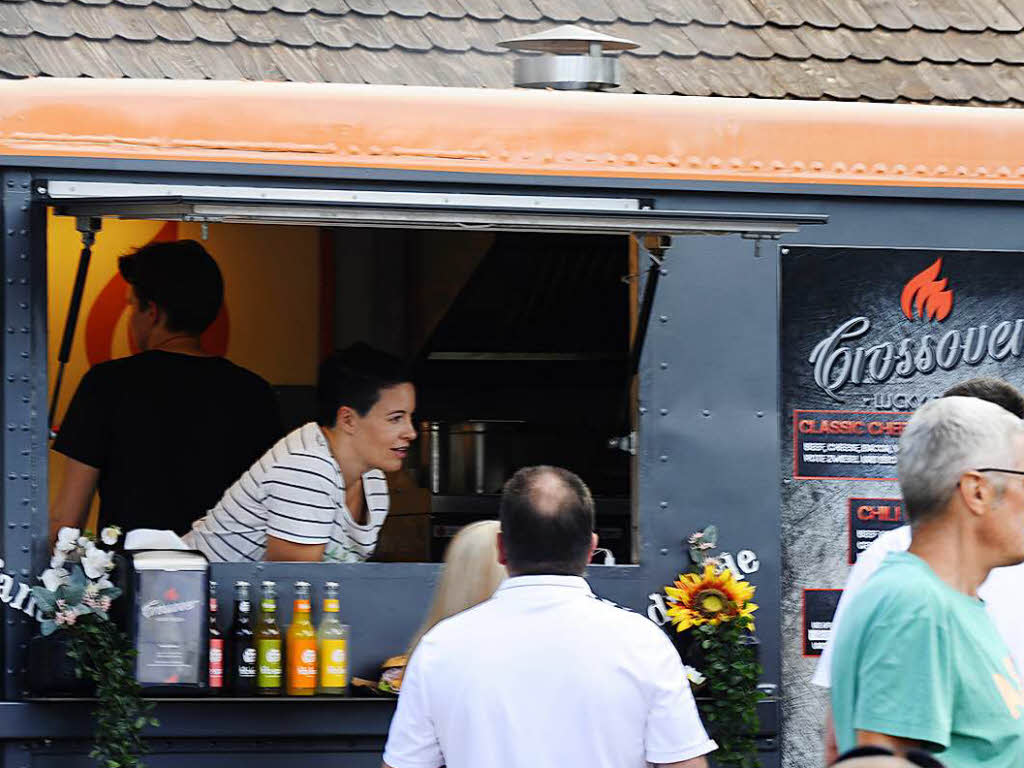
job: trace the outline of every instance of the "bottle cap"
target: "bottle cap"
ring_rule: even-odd
[[[325,588],[328,589],[337,589],[340,587],[339,586],[338,582],[330,581],[329,581],[325,583]]]
[[[249,587],[250,585],[251,584],[247,581],[241,580],[235,582],[235,587]]]
[[[276,582],[270,580],[266,580],[261,582],[263,588],[276,588]]]
[[[298,581],[294,583],[294,588],[303,588],[310,589],[310,583],[305,581]]]

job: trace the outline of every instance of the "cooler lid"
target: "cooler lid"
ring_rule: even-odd
[[[208,562],[204,556],[198,552],[188,551],[150,550],[129,553],[136,571],[158,570],[165,571],[204,571],[208,569]]]

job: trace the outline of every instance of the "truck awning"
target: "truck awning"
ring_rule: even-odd
[[[649,199],[619,197],[492,194],[457,194],[371,190],[104,182],[53,180],[38,185],[39,200],[54,207],[56,214],[66,216],[179,221],[434,229],[473,229],[499,231],[558,232],[598,234],[739,234],[768,237],[797,232],[802,226],[828,223],[827,215],[657,209]]]

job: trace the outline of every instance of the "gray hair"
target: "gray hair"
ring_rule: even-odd
[[[1024,433],[1024,422],[998,405],[976,398],[953,396],[930,401],[916,411],[906,426],[899,443],[898,476],[908,514],[912,524],[938,516],[949,502],[964,472],[986,467],[1013,468],[1016,457],[1014,439]],[[1002,484],[1005,479],[993,479]]]

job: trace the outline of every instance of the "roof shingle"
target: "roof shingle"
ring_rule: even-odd
[[[622,55],[623,90],[656,93],[1024,106],[1024,0],[916,0],[904,3],[879,0],[0,0],[0,76],[156,77],[360,82],[510,88],[514,55],[495,43],[573,22],[640,43],[638,50]]]

